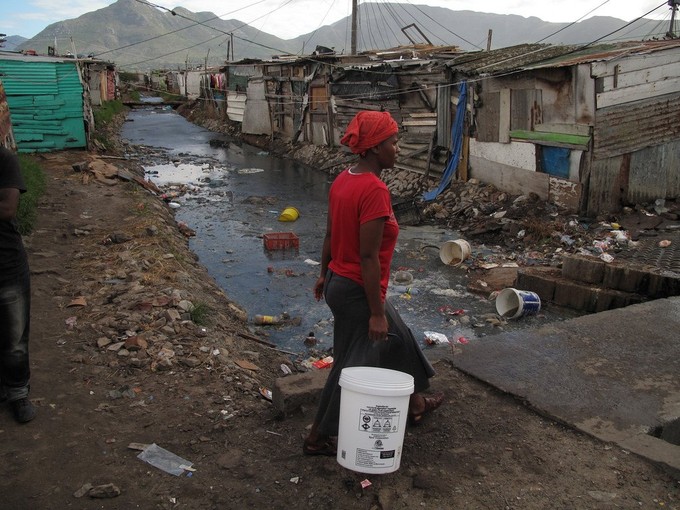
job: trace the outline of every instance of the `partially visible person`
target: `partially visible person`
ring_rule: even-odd
[[[380,178],[381,170],[393,167],[399,152],[397,124],[388,112],[361,111],[351,121],[341,142],[358,156],[358,162],[338,175],[330,188],[326,230],[321,257],[321,272],[314,288],[316,300],[324,297],[334,316],[333,364],[321,396],[318,410],[310,432],[303,445],[303,453],[309,455],[336,455],[336,446],[333,438],[338,434],[340,413],[340,374],[346,366],[371,366],[396,370],[413,375],[415,391],[409,402],[409,423],[416,424],[428,413],[442,405],[444,394],[424,395],[434,371],[410,330],[386,298],[392,258],[399,230],[392,208],[389,190]]]
[[[17,422],[26,423],[35,418],[36,412],[35,408],[28,398],[30,373],[29,362],[30,296],[30,277],[28,261],[17,222],[17,212],[21,193],[26,191],[17,155],[0,145],[0,398],[6,398]]]

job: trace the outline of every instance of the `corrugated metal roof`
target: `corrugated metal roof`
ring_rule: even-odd
[[[624,56],[638,54],[648,54],[659,51],[680,47],[680,40],[669,40],[667,41],[631,41],[609,44],[603,44],[590,46],[566,45],[524,44],[495,50],[464,53],[446,61],[446,66],[456,71],[470,75],[498,74],[511,71],[571,66],[586,63],[605,60],[610,60]]]
[[[680,40],[669,40],[665,41],[630,41],[613,44],[603,44],[580,49],[577,47],[573,50],[546,61],[525,67],[525,69],[532,69],[570,66],[599,61],[607,61],[626,56],[651,54],[660,51],[676,48],[680,48]]]

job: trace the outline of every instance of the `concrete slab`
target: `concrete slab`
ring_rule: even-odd
[[[551,324],[536,330],[517,331],[486,337],[463,347],[452,360],[456,367],[504,391],[524,399],[538,411],[607,442],[614,442],[632,452],[680,472],[680,447],[677,440],[667,441],[657,438],[665,428],[674,430],[680,419],[680,344],[678,339],[680,328],[680,296],[643,303]]]

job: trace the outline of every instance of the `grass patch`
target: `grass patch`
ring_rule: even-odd
[[[28,192],[22,194],[20,199],[19,206],[17,213],[17,218],[20,234],[26,235],[33,231],[37,217],[37,208],[38,202],[45,190],[45,177],[41,167],[30,157],[19,153],[19,158],[22,175]]]
[[[96,127],[100,127],[109,123],[113,119],[115,115],[123,111],[125,107],[120,100],[114,100],[112,101],[106,101],[99,107],[93,109],[93,113]]]
[[[189,311],[191,319],[194,323],[200,326],[203,326],[207,324],[209,315],[211,310],[206,304],[202,302],[197,302]]]

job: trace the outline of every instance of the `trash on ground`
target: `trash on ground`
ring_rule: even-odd
[[[306,259],[305,258],[304,263],[311,265],[320,265],[320,262],[312,260],[313,259]]]
[[[294,232],[272,232],[270,233],[263,234],[263,238],[265,249],[269,251],[292,249],[299,249],[299,238]]]
[[[312,363],[312,366],[319,369],[327,368],[331,366],[333,362],[333,357],[331,356],[327,356]]]
[[[259,387],[259,392],[266,400],[271,401],[272,401],[273,396],[271,390],[265,387]]]
[[[284,363],[282,363],[280,367],[282,372],[286,375],[288,375],[292,374],[292,371],[289,366]]]
[[[187,471],[193,471],[192,467],[192,463],[161,447],[154,443],[152,443],[139,454],[137,458],[172,475],[179,476],[183,474]]]
[[[257,371],[259,368],[258,366],[246,360],[235,360],[235,363],[240,367],[249,370]]]
[[[429,331],[424,331],[425,339],[425,343],[429,345],[446,344],[450,342],[445,334]]]
[[[669,246],[673,243],[669,240],[663,240],[658,243],[659,247],[660,247],[664,248]]]
[[[86,298],[83,296],[79,296],[71,300],[71,301],[67,306],[67,307],[80,306],[86,306],[87,304]]]
[[[611,255],[607,253],[603,253],[598,257],[602,260],[607,263],[610,263],[614,261],[614,257]]]
[[[373,484],[367,479],[365,479],[360,482],[362,489],[364,489],[371,486]]]
[[[282,222],[289,222],[296,221],[299,217],[299,211],[295,207],[287,206],[280,215],[278,220]]]
[[[277,316],[263,315],[258,314],[254,316],[253,321],[255,324],[266,325],[273,325],[281,323],[281,318]]]

